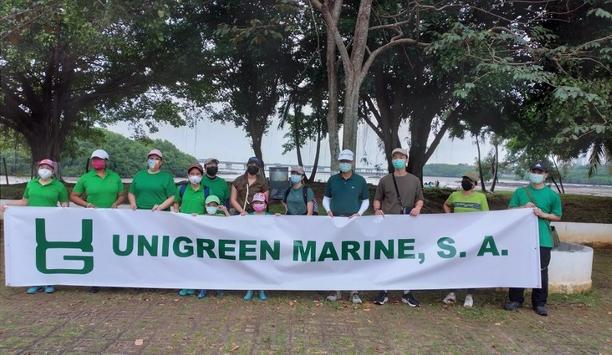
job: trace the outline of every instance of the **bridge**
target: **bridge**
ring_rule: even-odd
[[[220,174],[239,174],[246,171],[246,162],[220,161],[218,165]],[[387,174],[387,170],[383,168],[373,167],[360,167],[353,170],[358,174],[365,176],[382,176]],[[271,168],[285,168],[290,169],[293,165],[277,163],[270,164],[264,164],[267,171]],[[329,166],[323,166],[319,165],[316,172],[321,173],[334,174]],[[311,172],[314,167],[313,165],[303,165],[304,168],[307,174]],[[198,161],[202,166],[206,159],[198,159]]]

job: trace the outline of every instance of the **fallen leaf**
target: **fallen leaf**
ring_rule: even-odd
[[[235,344],[233,344],[233,346],[230,350],[230,352],[233,352],[239,349],[241,347]]]
[[[134,345],[138,346],[142,346],[144,342],[144,340],[142,339],[136,339],[134,343]]]

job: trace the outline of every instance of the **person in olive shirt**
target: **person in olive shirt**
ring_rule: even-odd
[[[299,166],[293,166],[290,171],[290,181],[291,185],[285,193],[285,196],[282,202],[286,210],[286,215],[314,215],[312,214],[318,211],[314,211],[315,201],[314,193],[312,189],[305,185],[305,172],[303,167]]]
[[[4,212],[8,206],[54,207],[60,206],[63,207],[68,207],[68,193],[64,184],[54,177],[56,163],[49,159],[43,159],[38,164],[38,177],[28,182],[24,191],[22,199],[18,200],[8,201],[5,206],[0,206],[0,212]],[[51,284],[44,286],[32,286],[27,289],[25,293],[34,294],[43,291],[46,293],[52,293],[56,290]]]
[[[202,180],[202,185],[208,187],[211,195],[217,196],[220,200],[221,204],[227,206],[228,201],[230,197],[230,191],[227,182],[222,177],[217,176],[218,172],[218,167],[219,161],[215,158],[208,158],[204,163],[204,170],[205,174]]]
[[[188,183],[178,189],[174,199],[174,208],[175,212],[187,213],[194,215],[201,215],[205,213],[206,188],[201,184],[203,173],[203,169],[199,162],[188,167]]]
[[[547,186],[545,186],[544,182],[548,176],[547,169],[543,163],[537,162],[531,167],[529,177],[530,184],[526,187],[515,190],[510,200],[509,205],[510,208],[532,208],[538,219],[540,254],[540,266],[542,287],[537,289],[532,289],[532,307],[536,314],[547,317],[548,313],[546,306],[548,291],[548,266],[550,261],[553,242],[550,226],[550,221],[560,221],[562,214],[562,207],[559,195]],[[503,306],[507,310],[516,310],[521,307],[524,301],[524,288],[509,288],[509,301]]]
[[[80,177],[70,195],[70,200],[77,205],[88,208],[116,208],[123,202],[124,198],[123,194],[124,188],[122,181],[118,174],[107,167],[109,156],[106,151],[99,149],[92,153],[90,162],[93,169]],[[86,196],[86,201],[81,197],[84,193]]]
[[[475,190],[479,180],[478,174],[473,172],[469,172],[462,176],[461,186],[463,190],[453,192],[444,203],[443,206],[445,213],[458,213],[471,212],[488,211],[489,208],[486,196],[482,193]],[[473,289],[468,289],[464,302],[464,306],[469,308],[473,306]],[[446,304],[454,304],[456,301],[455,291],[450,291],[442,301]]]
[[[327,183],[323,201],[323,206],[327,212],[328,216],[333,217],[337,216],[352,217],[360,216],[366,211],[369,206],[369,193],[366,180],[361,176],[353,172],[354,153],[350,150],[346,149],[340,152],[338,159],[340,173],[330,177]],[[356,304],[362,304],[358,291],[351,291],[351,301]],[[341,299],[341,292],[337,291],[329,295],[326,299],[333,302]]]
[[[158,149],[154,149],[149,152],[147,161],[148,169],[139,171],[134,177],[130,187],[128,197],[130,206],[133,210],[138,209],[146,209],[156,211],[161,211],[168,210],[174,201],[174,196],[176,192],[176,187],[173,177],[170,173],[160,170],[162,165],[163,157],[162,153]]]
[[[392,164],[394,168],[394,172],[383,177],[378,183],[373,202],[373,207],[376,215],[383,216],[386,214],[403,214],[415,217],[419,215],[424,203],[424,199],[421,186],[421,181],[415,176],[407,172],[408,153],[405,149],[399,148],[395,148],[392,152]],[[410,290],[404,290],[401,301],[411,307],[417,307],[421,304]],[[378,305],[383,305],[388,302],[388,291],[382,290],[375,298],[374,303]]]

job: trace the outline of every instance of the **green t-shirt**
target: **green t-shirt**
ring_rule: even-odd
[[[156,205],[163,203],[168,197],[176,195],[176,186],[172,176],[169,172],[161,171],[155,174],[151,174],[146,170],[141,170],[134,176],[129,192],[135,195],[137,208],[140,209],[151,209]]]
[[[489,209],[487,200],[485,194],[475,191],[468,195],[466,195],[461,191],[455,191],[446,199],[446,204],[453,207],[453,212],[458,213],[465,212],[488,211]]]
[[[354,173],[347,179],[345,179],[339,174],[331,176],[326,185],[325,196],[331,198],[331,210],[335,216],[350,216],[358,212],[361,206],[361,201],[369,199],[369,192],[366,180],[361,176]]]
[[[228,185],[226,181],[222,178],[217,176],[213,179],[204,174],[201,184],[209,188],[209,194],[217,196],[220,200],[221,204],[225,205],[227,201],[230,197],[230,193]]]
[[[205,204],[204,187],[200,185],[196,191],[192,185],[189,183],[185,185],[184,192],[182,198],[180,195],[180,186],[177,190],[175,197],[175,202],[180,205],[179,211],[183,213],[196,214],[205,214]]]
[[[510,208],[514,208],[521,207],[530,202],[532,202],[545,213],[551,213],[559,217],[562,217],[562,207],[559,195],[547,186],[541,189],[534,189],[531,184],[528,187],[515,190],[510,200],[509,205]],[[539,234],[539,238],[540,246],[551,248],[554,246],[550,229],[550,221],[542,218],[538,218]],[[533,200],[528,196],[527,188],[533,199]]]
[[[43,185],[39,182],[40,178],[35,178],[28,182],[25,189],[23,197],[28,202],[28,206],[37,207],[57,207],[58,203],[68,202],[68,192],[64,184],[58,180],[54,178],[48,184]]]
[[[307,206],[304,201],[304,194],[303,190],[306,187],[302,186],[295,190],[292,186],[290,189],[286,199],[287,209],[287,215],[305,215],[307,212]],[[314,193],[311,188],[306,188],[306,202],[314,201]]]
[[[106,169],[104,177],[100,177],[94,169],[81,176],[78,180],[73,190],[77,194],[86,194],[86,201],[99,208],[111,208],[113,203],[117,200],[119,194],[123,192],[124,188],[123,184],[118,174],[113,171]]]

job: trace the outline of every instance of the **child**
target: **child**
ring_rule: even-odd
[[[220,199],[214,195],[210,195],[206,197],[204,202],[206,214],[210,216],[230,216],[230,215],[226,207],[220,203]],[[195,289],[181,289],[178,294],[181,296],[191,296],[195,294]],[[206,289],[201,289],[197,296],[198,299],[202,299],[206,297]],[[217,291],[217,296],[220,297],[223,295],[223,291]]]
[[[266,201],[266,197],[264,193],[256,193],[253,197],[251,203],[252,208],[255,211],[250,214],[255,215],[261,215],[259,216],[272,215],[266,211],[267,205]],[[253,294],[254,294],[253,290],[248,290],[245,295],[244,298],[245,301],[249,301],[253,298]],[[263,290],[258,291],[259,300],[262,301],[267,300],[267,296]]]

